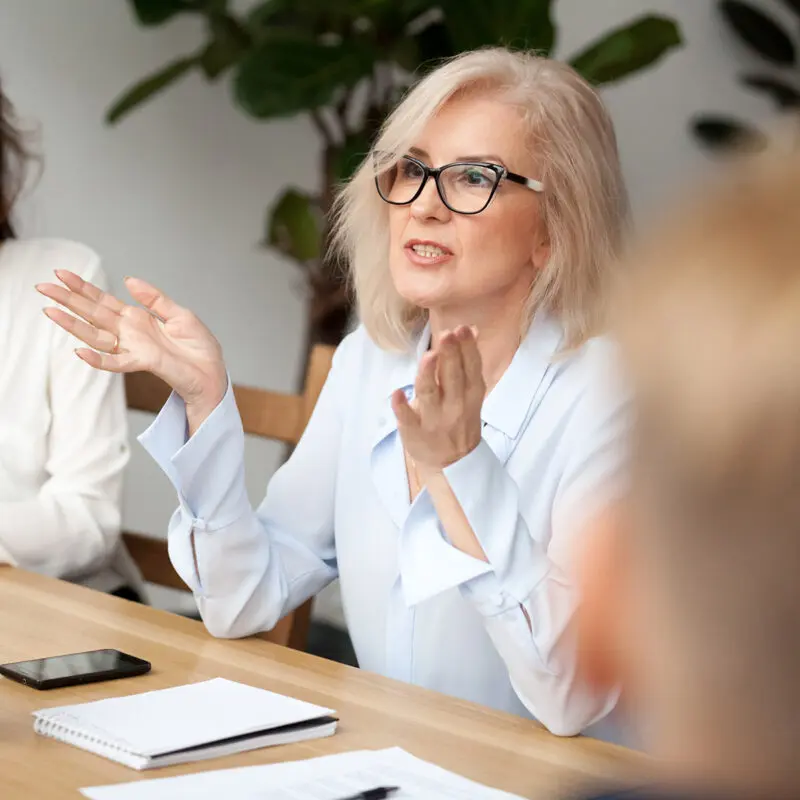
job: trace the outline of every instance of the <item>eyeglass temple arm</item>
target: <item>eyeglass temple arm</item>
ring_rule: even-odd
[[[538,193],[544,192],[544,184],[538,180],[527,178],[516,173],[506,172],[505,176],[507,179],[524,186]]]

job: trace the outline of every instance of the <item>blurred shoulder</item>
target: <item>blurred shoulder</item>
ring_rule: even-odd
[[[69,270],[94,283],[105,283],[105,276],[102,269],[99,255],[91,248],[84,244],[66,239],[54,238],[29,238],[8,240],[0,244],[0,273],[14,273],[16,277],[34,283],[53,280],[53,271],[57,269]]]

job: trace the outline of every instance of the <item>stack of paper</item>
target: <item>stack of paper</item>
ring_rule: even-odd
[[[239,800],[334,800],[379,786],[395,786],[401,789],[390,800],[521,800],[515,796],[483,786],[416,758],[399,748],[377,751],[359,751],[294,762],[209,772],[186,776],[83,789],[82,793],[91,800],[215,800],[219,798],[235,798]]]

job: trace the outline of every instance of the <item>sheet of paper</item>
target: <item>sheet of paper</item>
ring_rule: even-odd
[[[376,751],[358,751],[302,761],[203,773],[179,777],[84,789],[83,794],[91,800],[181,800],[187,796],[197,800],[210,800],[222,797],[235,797],[239,800],[335,800],[376,786],[399,786],[401,791],[392,796],[392,800],[520,800],[514,796],[481,785],[416,758],[399,748]]]

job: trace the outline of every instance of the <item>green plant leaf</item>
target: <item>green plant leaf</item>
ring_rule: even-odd
[[[281,35],[272,35],[263,41],[240,62],[235,81],[235,98],[246,113],[259,119],[287,116],[329,104],[339,89],[353,87],[363,77],[371,73],[377,53],[358,40],[349,40],[337,45],[327,45],[303,35],[286,33]]]
[[[417,61],[412,71],[419,69],[421,73],[425,73],[436,66],[442,60],[453,56],[456,52],[447,26],[442,22],[434,22],[425,27],[414,37],[417,51]]]
[[[740,121],[730,118],[719,116],[710,115],[695,118],[692,123],[692,128],[695,135],[708,149],[715,151],[722,151],[734,149],[760,150],[766,145],[766,136],[760,131]]]
[[[788,84],[783,81],[766,76],[756,75],[746,75],[741,78],[742,83],[750,88],[768,95],[777,105],[781,109],[787,109],[800,108],[800,90],[793,86]]]
[[[617,81],[654,64],[674,48],[682,43],[680,31],[674,20],[658,15],[646,15],[623,27],[612,31],[590,45],[578,55],[573,57],[570,62],[575,69],[589,81],[598,85]]]
[[[318,258],[321,252],[322,221],[316,200],[309,195],[297,189],[289,188],[283,193],[269,212],[267,243],[286,255],[300,262],[305,262]]]
[[[227,16],[212,16],[210,23],[211,40],[200,57],[200,65],[208,79],[213,80],[240,60],[249,49],[252,43],[250,36],[246,30],[239,25],[235,19]]]
[[[440,4],[444,13],[446,25],[456,53],[488,45],[499,45],[536,50],[544,55],[549,54],[555,43],[555,29],[551,13],[552,0],[471,0],[443,0]]]
[[[246,16],[246,26],[257,38],[280,28],[296,28],[308,31],[310,25],[312,27],[316,24],[318,15],[311,12],[301,0],[263,0],[250,9]]]
[[[739,37],[762,57],[772,63],[784,66],[796,64],[796,49],[790,37],[777,22],[750,4],[736,0],[723,0],[719,7],[723,16]]]
[[[343,145],[337,153],[334,163],[334,172],[337,182],[343,182],[349,179],[358,168],[369,151],[371,143],[368,137],[362,132],[349,133]]]
[[[790,11],[791,11],[800,17],[800,0],[782,0],[783,4],[788,7]]]
[[[128,89],[115,101],[107,112],[105,119],[108,124],[114,124],[118,122],[135,108],[165,89],[179,79],[198,64],[198,56],[195,55],[181,58],[168,64],[149,76],[141,80]]]
[[[138,20],[142,25],[151,26],[162,24],[177,14],[186,11],[194,11],[193,5],[185,0],[130,0],[133,9]]]

